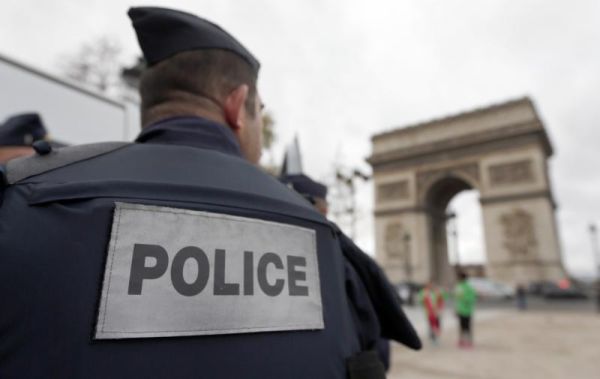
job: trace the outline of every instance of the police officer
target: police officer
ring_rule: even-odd
[[[61,147],[65,144],[49,140],[48,133],[39,114],[35,113],[23,113],[14,115],[6,119],[0,126],[0,164],[4,164],[11,159],[30,155],[34,153],[32,146],[38,141],[47,141],[52,145],[56,147]]]
[[[233,37],[213,23],[184,12],[161,8],[133,8],[128,12],[149,67],[141,79],[143,129],[135,144],[109,143],[71,147],[10,161],[2,177],[0,216],[0,378],[125,378],[309,378],[384,377],[374,353],[363,350],[347,294],[346,262],[333,227],[306,202],[254,166],[261,152],[261,102],[255,86],[260,64],[253,55]]]
[[[295,191],[302,196],[315,207],[315,209],[324,216],[327,217],[329,206],[327,200],[327,195],[328,191],[327,187],[323,184],[313,180],[305,174],[291,174],[293,175],[282,174],[279,178],[280,181],[290,187]]]
[[[359,328],[363,349],[375,349],[386,370],[390,368],[390,346],[389,339],[393,339],[412,349],[421,349],[421,342],[412,325],[402,310],[398,297],[387,277],[377,263],[351,241],[337,226],[332,224],[338,235],[342,250],[349,265],[347,277],[356,277],[357,280],[349,281],[348,286],[353,289],[348,291],[356,324]],[[326,217],[328,209],[327,195],[328,191],[327,186],[312,179],[304,174],[282,174],[279,179],[307,200],[321,213]]]

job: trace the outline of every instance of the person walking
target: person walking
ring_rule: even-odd
[[[459,273],[459,281],[456,286],[454,291],[455,309],[459,322],[459,339],[458,346],[461,348],[470,348],[473,346],[472,325],[472,318],[475,307],[477,296],[475,291],[468,281],[468,275],[464,272]]]
[[[437,344],[441,331],[441,317],[444,307],[444,296],[442,291],[431,282],[429,282],[419,293],[418,298],[419,302],[424,308],[425,314],[427,318],[429,327],[429,335],[431,342],[435,345]]]
[[[527,295],[525,287],[523,284],[518,284],[516,288],[515,294],[516,296],[517,308],[521,311],[525,311],[527,308]]]

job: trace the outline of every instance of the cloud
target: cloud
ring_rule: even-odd
[[[553,2],[539,0],[505,1],[427,0],[401,1],[267,0],[248,2],[230,0],[170,1],[169,6],[182,8],[211,18],[230,31],[259,56],[263,64],[260,85],[265,101],[274,114],[280,139],[275,151],[281,157],[283,147],[297,132],[301,139],[307,173],[319,179],[327,176],[338,152],[343,152],[344,163],[368,168],[363,161],[370,153],[370,136],[379,131],[470,109],[528,94],[532,96],[551,136],[557,153],[551,164],[551,174],[560,208],[559,217],[565,257],[570,268],[589,268],[590,249],[585,240],[587,222],[600,219],[598,165],[600,154],[597,143],[600,139],[598,99],[600,95],[600,29],[596,26],[600,15],[600,3],[595,1]],[[129,5],[121,1],[21,1],[4,4],[0,19],[0,45],[4,53],[51,71],[62,53],[71,51],[81,43],[101,34],[110,33],[122,41],[127,56],[133,58],[139,51],[125,12]],[[359,241],[366,250],[373,251],[372,216],[361,219]],[[360,189],[359,205],[368,216],[372,208],[372,189]],[[164,4],[159,1],[145,1],[150,4]]]

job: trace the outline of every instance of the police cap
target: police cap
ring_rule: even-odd
[[[237,40],[219,26],[207,20],[188,13],[171,9],[156,7],[131,7],[128,12],[145,58],[149,67],[178,53],[191,50],[214,49],[221,49],[235,53],[249,63],[254,71],[258,72],[260,65],[257,59]]]
[[[40,117],[37,113],[23,113],[7,118],[4,123],[0,125],[0,146],[31,146],[33,142],[44,139],[47,134],[47,132]]]
[[[298,193],[305,197],[314,198],[319,198],[326,199],[327,193],[327,187],[320,183],[313,180],[307,176],[303,174],[298,174],[294,175],[285,175],[280,177],[280,181],[292,187]]]

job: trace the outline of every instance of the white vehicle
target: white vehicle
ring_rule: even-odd
[[[57,77],[7,57],[0,55],[0,123],[10,116],[19,113],[35,112],[39,113],[52,138],[72,144],[91,143],[105,141],[130,140],[139,133],[139,106],[136,100],[110,97],[62,78]]]
[[[469,278],[468,280],[471,285],[474,289],[480,299],[512,299],[515,295],[515,289],[508,285],[502,283],[496,282],[486,278]]]

